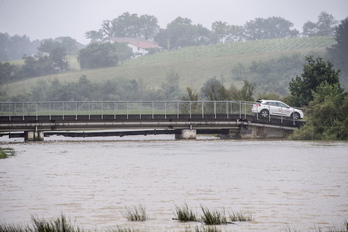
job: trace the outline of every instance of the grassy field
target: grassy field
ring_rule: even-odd
[[[18,82],[5,85],[5,89],[11,97],[24,92],[29,92],[32,86],[36,84],[38,80],[52,80],[56,78],[63,82],[77,82],[82,75],[86,75],[91,82],[98,82],[110,79],[128,79],[143,80],[148,87],[158,88],[165,79],[167,74],[172,70],[176,71],[180,76],[179,85],[183,88],[188,86],[195,89],[200,89],[203,84],[210,78],[215,77],[228,85],[232,82],[237,86],[241,84],[241,81],[235,81],[231,70],[239,63],[246,66],[250,64],[254,61],[266,60],[296,53],[300,53],[305,55],[311,52],[315,52],[320,53],[325,52],[326,48],[331,46],[336,41],[331,37],[314,37],[310,38],[293,38],[239,42],[205,46],[191,47],[149,55],[128,61],[116,67],[90,70],[79,70],[78,62],[75,57],[69,56],[68,59],[73,70],[69,72],[53,75],[33,78]],[[19,64],[22,61],[15,61]]]

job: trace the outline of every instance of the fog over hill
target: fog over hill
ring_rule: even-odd
[[[150,0],[144,1],[140,0],[126,1],[103,0],[99,1],[89,0],[59,0],[46,1],[38,0],[0,0],[0,32],[11,34],[28,35],[32,39],[40,39],[54,38],[62,36],[69,36],[84,44],[90,42],[85,37],[85,32],[93,30],[98,30],[104,20],[111,20],[126,12],[142,15],[152,15],[156,17],[161,28],[164,28],[177,17],[190,18],[194,24],[201,24],[205,27],[210,29],[213,22],[218,21],[226,22],[229,24],[242,26],[246,22],[257,18],[282,17],[292,22],[297,30],[302,31],[302,25],[308,21],[315,22],[320,12],[326,12],[333,15],[339,21],[347,17],[346,9],[348,8],[348,2],[345,0],[294,0],[290,1],[280,0],[214,0],[201,1],[171,0],[166,1],[158,0]]]

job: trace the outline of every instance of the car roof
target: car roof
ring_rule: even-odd
[[[261,103],[264,102],[280,102],[282,101],[274,100],[268,100],[260,99],[262,100],[258,100],[256,101]]]

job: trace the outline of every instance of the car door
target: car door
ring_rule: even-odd
[[[277,103],[278,107],[279,115],[285,116],[289,117],[287,116],[290,116],[291,112],[290,111],[290,107],[285,104],[281,102],[279,102]]]
[[[280,113],[280,108],[278,107],[277,102],[269,102],[270,114],[273,115],[280,115],[281,111]]]

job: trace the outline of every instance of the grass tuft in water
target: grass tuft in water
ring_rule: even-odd
[[[225,216],[225,212],[223,211],[210,211],[208,208],[201,206],[201,208],[203,212],[202,221],[207,225],[218,225],[227,223],[226,217]]]
[[[14,156],[15,154],[15,153],[14,149],[10,148],[0,148],[0,159],[4,159],[10,157],[10,156]]]
[[[139,231],[134,229],[128,228],[122,228],[118,226],[118,227],[108,230],[106,231],[109,232],[137,232]]]
[[[138,206],[134,206],[130,207],[125,206],[125,210],[124,214],[128,220],[129,221],[146,221],[147,219],[146,211],[144,206],[140,204]]]
[[[176,215],[178,220],[182,222],[195,221],[197,221],[197,217],[193,212],[193,211],[189,209],[187,204],[186,204],[181,207],[177,206],[176,207]]]
[[[236,213],[232,211],[233,212],[229,213],[229,219],[233,222],[239,221],[240,222],[253,221],[252,215],[251,214],[247,215],[243,214],[242,212]]]
[[[49,220],[41,219],[36,217],[32,217],[33,224],[33,228],[29,230],[35,232],[82,232],[82,231],[79,227],[75,227],[68,221],[64,215],[60,215],[62,216],[54,220]]]

